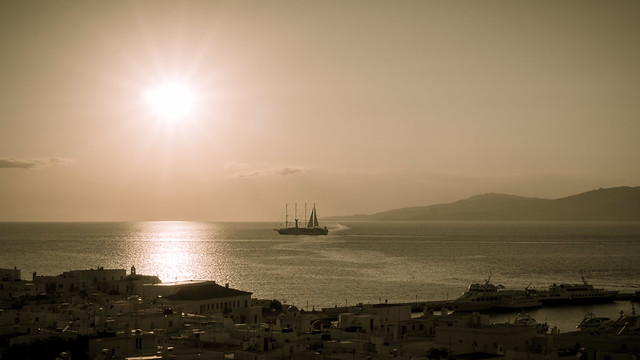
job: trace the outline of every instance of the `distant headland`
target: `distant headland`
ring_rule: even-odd
[[[396,209],[367,215],[336,216],[324,218],[323,221],[640,221],[640,187],[621,187],[599,189],[557,199],[534,198],[494,193],[481,194],[465,199],[450,203]]]

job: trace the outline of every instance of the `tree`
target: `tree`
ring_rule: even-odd
[[[281,313],[283,309],[282,304],[280,301],[274,299],[270,302],[269,307],[271,310],[277,313]]]

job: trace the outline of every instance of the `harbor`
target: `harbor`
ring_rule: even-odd
[[[553,284],[543,290],[535,290],[527,287],[523,290],[507,289],[500,285],[490,284],[490,278],[483,283],[472,283],[460,297],[452,300],[445,300],[416,302],[412,305],[412,309],[417,312],[424,310],[431,311],[444,311],[467,312],[479,311],[490,312],[524,311],[547,306],[568,306],[580,304],[590,304],[607,303],[616,300],[637,300],[640,292],[630,293],[622,293],[618,291],[596,288],[588,283],[583,275],[581,284]]]
[[[398,303],[398,305],[404,305],[411,306],[412,312],[419,313],[425,310],[434,312],[439,311],[448,310],[452,310],[455,305],[455,301],[449,300],[430,300],[428,301],[420,301],[414,302]],[[637,295],[634,293],[618,293],[613,301],[630,301],[637,298]],[[562,307],[562,305],[547,305],[547,307]],[[512,311],[522,310],[526,310],[527,307],[523,308],[516,308]],[[495,309],[487,311],[490,312],[498,312],[501,310]],[[543,305],[539,306],[539,307],[543,307]],[[538,308],[538,306],[534,307]]]
[[[117,359],[198,359],[202,358],[255,360],[260,359],[384,359],[390,357],[401,359],[473,358],[498,359],[554,359],[588,353],[599,358],[625,359],[640,355],[640,322],[633,301],[615,299],[607,304],[576,302],[545,304],[540,308],[559,309],[564,313],[602,306],[619,307],[619,316],[585,313],[567,330],[535,317],[535,312],[501,312],[496,308],[479,311],[454,310],[457,303],[467,303],[470,292],[499,288],[482,284],[472,284],[462,296],[455,300],[396,303],[385,302],[306,310],[277,299],[255,298],[251,292],[209,280],[163,282],[155,276],[139,274],[133,265],[128,273],[123,269],[94,268],[68,271],[58,275],[34,275],[28,280],[22,279],[20,269],[0,269],[0,335],[3,340],[2,359],[41,358],[42,344],[54,343],[66,350],[56,355],[60,358]],[[623,297],[636,298],[629,294],[615,294]],[[513,290],[499,289],[513,296]]]

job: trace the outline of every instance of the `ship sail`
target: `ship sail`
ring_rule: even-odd
[[[314,224],[315,207],[313,208],[307,225],[308,228],[313,228],[311,227],[317,226],[317,219]]]
[[[309,218],[309,220],[307,224],[307,228],[310,228],[319,227],[315,205],[315,203],[312,209],[311,214]]]

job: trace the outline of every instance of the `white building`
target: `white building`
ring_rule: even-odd
[[[21,270],[14,267],[13,269],[0,269],[0,304],[3,307],[9,307],[12,301],[22,297],[34,295],[36,294],[31,283],[28,282],[21,279]]]
[[[374,305],[365,305],[351,308],[353,312],[339,314],[338,328],[347,331],[357,331],[367,333],[371,333],[384,338],[390,341],[400,340],[407,333],[407,324],[411,322],[411,305],[377,304]]]
[[[488,316],[474,313],[466,316],[443,316],[436,320],[435,343],[437,348],[446,348],[450,353],[455,355],[479,353],[499,356],[524,354],[533,360],[535,354],[540,354],[539,358],[543,358],[552,351],[553,343],[551,335],[540,335],[536,325],[492,324],[488,323]]]
[[[127,332],[121,333],[114,337],[110,337],[94,339],[89,340],[89,350],[88,352],[89,358],[94,359],[103,353],[111,357],[108,358],[123,358],[133,356],[152,356],[157,355],[159,342],[157,334],[150,332],[144,332],[137,330],[128,330]]]
[[[252,293],[230,288],[228,284],[224,286],[219,285],[214,281],[189,281],[191,282],[166,283],[144,286],[143,293],[146,298],[156,298],[166,306],[180,309],[186,313],[201,314],[205,315],[220,314],[230,317],[237,323],[257,324],[262,322],[262,308],[252,305],[251,297]]]

